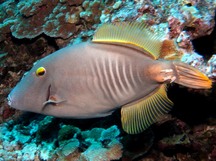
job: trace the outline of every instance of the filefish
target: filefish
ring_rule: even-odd
[[[166,91],[167,85],[173,82],[190,88],[201,89],[207,89],[211,88],[212,84],[211,80],[201,72],[191,66],[176,60],[167,60],[160,57],[164,39],[163,34],[151,31],[147,25],[136,22],[124,22],[113,24],[105,24],[98,28],[91,42],[84,42],[63,48],[37,61],[29,72],[24,75],[20,82],[16,85],[8,96],[8,104],[12,107],[16,109],[64,118],[76,118],[80,119],[102,117],[108,116],[117,109],[121,107],[121,119],[123,130],[130,134],[136,134],[142,132],[164,115],[170,111],[173,104],[167,95]]]

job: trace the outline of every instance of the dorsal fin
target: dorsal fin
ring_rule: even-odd
[[[141,48],[145,54],[148,54],[155,59],[159,59],[162,42],[163,37],[162,33],[154,33],[150,31],[148,26],[142,23],[136,22],[118,22],[120,23],[110,24],[105,24],[100,27],[99,28],[95,34],[92,41],[94,42],[109,43],[119,43],[123,45],[128,45]]]
[[[123,106],[121,110],[121,119],[123,130],[130,134],[136,134],[141,132],[148,128],[151,124],[155,123],[161,116],[169,112],[171,108],[173,103],[172,102],[167,96],[166,91],[166,85],[161,85],[161,87],[146,97],[127,105]]]

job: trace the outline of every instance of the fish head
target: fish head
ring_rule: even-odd
[[[8,104],[13,108],[25,111],[40,113],[42,113],[41,112],[43,108],[43,103],[46,102],[49,96],[50,88],[52,82],[50,78],[50,69],[52,68],[52,64],[48,63],[44,60],[38,60],[34,65],[31,70],[25,73],[20,81],[12,90],[8,96]]]

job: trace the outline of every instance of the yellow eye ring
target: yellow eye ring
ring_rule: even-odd
[[[46,73],[46,69],[44,67],[40,67],[36,70],[35,74],[36,72],[36,76],[42,76]]]

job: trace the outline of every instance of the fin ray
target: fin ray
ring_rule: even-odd
[[[174,82],[191,88],[200,89],[208,89],[212,87],[212,81],[204,74],[197,69],[187,64],[180,62],[173,62],[174,68],[176,71],[176,80]]]
[[[173,103],[172,102],[167,96],[166,91],[166,85],[162,85],[159,89],[149,96],[142,99],[131,104],[126,105],[122,107],[121,112],[121,116],[122,126],[124,130],[125,131],[130,134],[134,134],[139,133],[143,131],[148,128],[151,124],[155,123],[161,116],[169,112],[171,108]]]
[[[110,24],[105,24],[100,27],[99,28],[95,34],[92,41],[94,42],[105,43],[112,43],[127,44],[138,47],[144,50],[148,54],[155,59],[159,58],[162,44],[163,34],[161,33],[154,33],[150,31],[148,26],[143,23],[135,22],[118,22],[120,23]]]

